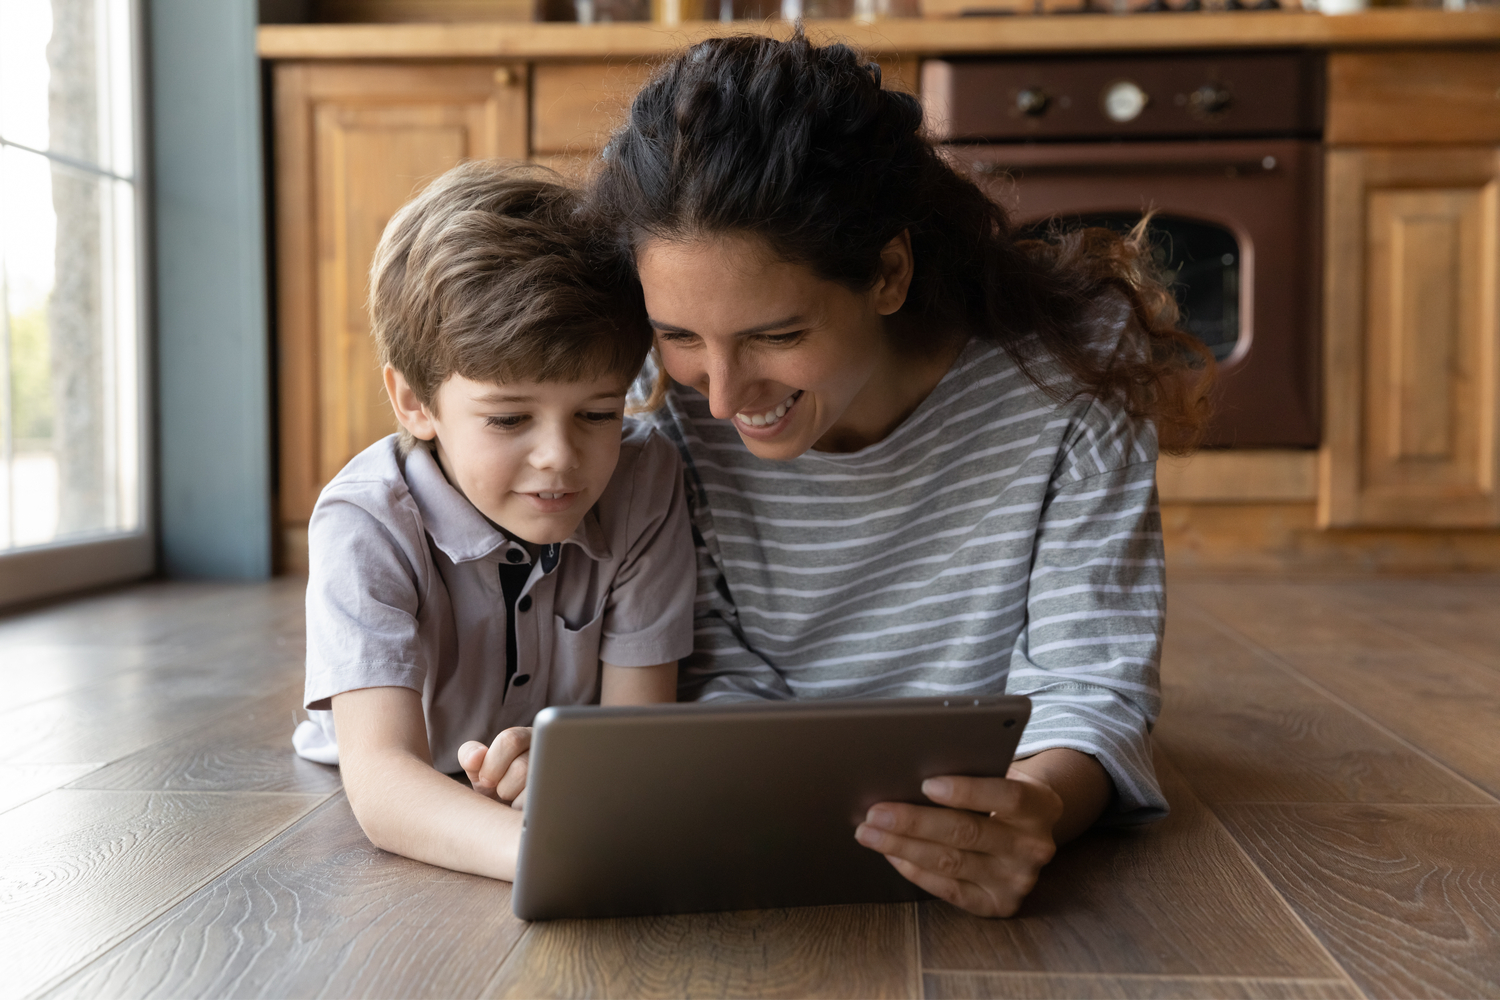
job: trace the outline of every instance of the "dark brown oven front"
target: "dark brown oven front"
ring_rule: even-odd
[[[1151,240],[1162,271],[1180,305],[1183,328],[1203,341],[1221,363],[1215,411],[1205,445],[1237,447],[1313,447],[1320,440],[1320,234],[1321,148],[1317,134],[1318,76],[1306,57],[1276,55],[1214,60],[1200,57],[937,63],[937,72],[924,73],[924,100],[954,165],[970,173],[1021,223],[1040,236],[1053,226],[1100,225],[1126,231],[1151,211]]]

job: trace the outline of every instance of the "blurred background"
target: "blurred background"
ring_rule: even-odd
[[[0,0],[0,605],[146,576],[253,579],[305,567],[305,521],[320,488],[352,455],[394,426],[375,371],[363,309],[368,258],[388,216],[433,176],[468,156],[525,157],[585,179],[618,117],[658,62],[694,38],[732,31],[784,32],[800,17],[816,39],[852,41],[880,64],[885,85],[918,94],[944,151],[1037,233],[1075,224],[1126,226],[1155,209],[1154,245],[1191,329],[1225,365],[1219,415],[1205,451],[1159,470],[1170,561],[1206,569],[1399,571],[1500,568],[1500,495],[1496,491],[1500,91],[1500,6],[1463,0],[1397,4],[1348,0],[242,0]]]

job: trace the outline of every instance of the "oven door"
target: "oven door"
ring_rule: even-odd
[[[1290,140],[1019,144],[947,147],[955,165],[968,170],[1021,224],[1031,226],[1097,224],[1125,230],[1147,210],[1154,211],[1152,239],[1183,312],[1182,327],[1205,341],[1222,363],[1214,416],[1204,444],[1221,447],[1314,447],[1320,441],[1320,146],[1315,142]]]

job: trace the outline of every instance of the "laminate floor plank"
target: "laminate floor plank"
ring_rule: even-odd
[[[526,926],[510,914],[510,884],[429,866],[378,850],[367,841],[341,792],[272,842],[171,909],[63,983],[50,995],[66,997],[473,997],[488,983]]]
[[[1165,820],[1146,828],[1092,831],[1060,850],[1015,918],[984,921],[939,901],[919,904],[923,969],[1107,975],[1192,976],[1243,978],[1343,979],[1341,972],[1170,763],[1158,753],[1158,772],[1173,813]]]
[[[0,815],[0,896],[5,912],[5,932],[0,935],[0,997],[19,997],[35,991],[109,947],[279,833],[317,803],[317,796],[125,792],[63,789],[52,792]]]
[[[76,690],[120,673],[149,667],[158,660],[159,652],[148,646],[0,644],[3,655],[4,686],[0,688],[0,713]]]
[[[342,788],[338,769],[304,760],[292,752],[291,737],[295,718],[302,701],[303,685],[297,681],[272,695],[251,701],[226,716],[149,747],[74,781],[70,787],[154,790],[297,792],[328,795]]]
[[[34,645],[155,646],[193,646],[229,632],[252,632],[263,637],[277,636],[291,643],[294,636],[301,636],[305,579],[286,577],[260,583],[240,584],[159,581],[139,584],[38,609],[0,615],[0,647]]]
[[[55,789],[63,787],[72,781],[97,769],[99,764],[39,764],[26,765],[0,764],[0,814]]]
[[[1240,801],[1289,802],[1493,802],[1484,792],[1377,727],[1336,699],[1324,695],[1264,652],[1231,637],[1195,608],[1177,603],[1168,621],[1162,661],[1163,713],[1153,734],[1202,800],[1210,804]]]
[[[1220,810],[1229,829],[1362,989],[1372,997],[1500,997],[1500,825],[1500,806],[1356,805],[1230,805]]]
[[[1322,601],[1370,622],[1379,622],[1432,644],[1500,671],[1500,579],[1483,578],[1470,581],[1398,580],[1322,586],[1315,589]]]
[[[1423,651],[1427,644],[1405,632],[1346,611],[1323,597],[1328,592],[1317,584],[1285,580],[1251,581],[1194,580],[1169,587],[1169,619],[1184,606],[1196,607],[1223,622],[1266,649],[1278,650],[1291,645],[1377,652]]]
[[[1414,745],[1420,747],[1493,796],[1500,796],[1500,687],[1500,674],[1466,659],[1439,651],[1380,653],[1321,648],[1311,649],[1291,648],[1277,652],[1290,666]]]
[[[484,994],[488,997],[700,998],[704,997],[920,997],[914,904],[868,904],[656,917],[554,921],[532,924]]]
[[[1269,979],[1206,977],[1110,976],[1010,973],[973,973],[930,971],[924,975],[924,996],[929,1000],[1109,1000],[1363,1000],[1363,995],[1345,980]]]
[[[197,727],[296,681],[296,669],[288,664],[270,663],[257,667],[228,655],[206,657],[197,664],[118,674],[84,688],[0,713],[0,763],[83,763],[110,762]]]

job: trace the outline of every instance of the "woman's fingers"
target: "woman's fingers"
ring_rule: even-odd
[[[886,859],[902,876],[933,895],[967,911],[983,917],[1010,917],[1018,910],[1024,894],[1005,900],[998,899],[982,885],[941,875],[925,870],[902,858],[888,855]]]
[[[924,781],[923,792],[938,805],[922,806],[900,803],[879,803],[870,808],[855,837],[862,844],[884,855],[903,876],[935,895],[982,916],[1008,916],[1016,911],[1057,849],[1051,833],[1063,806],[1056,793],[1040,781],[945,776]]]
[[[962,824],[924,823],[913,817],[899,817],[877,805],[871,809],[867,821],[856,828],[855,837],[860,843],[889,857],[903,859],[928,872],[954,879],[971,880],[984,877],[980,869],[988,856],[976,850],[985,838],[982,830],[961,833],[958,837],[969,846],[959,846],[955,842],[895,830],[934,832],[938,827],[946,831],[960,829]],[[952,810],[941,810],[966,819],[973,819]],[[941,812],[938,810],[921,810],[925,812]]]
[[[927,779],[922,786],[923,793],[940,805],[988,814],[1012,824],[1028,828],[1044,828],[1049,832],[1062,813],[1063,803],[1054,791],[1041,782],[1019,772],[1012,772],[1012,777],[1000,778],[946,776]]]

